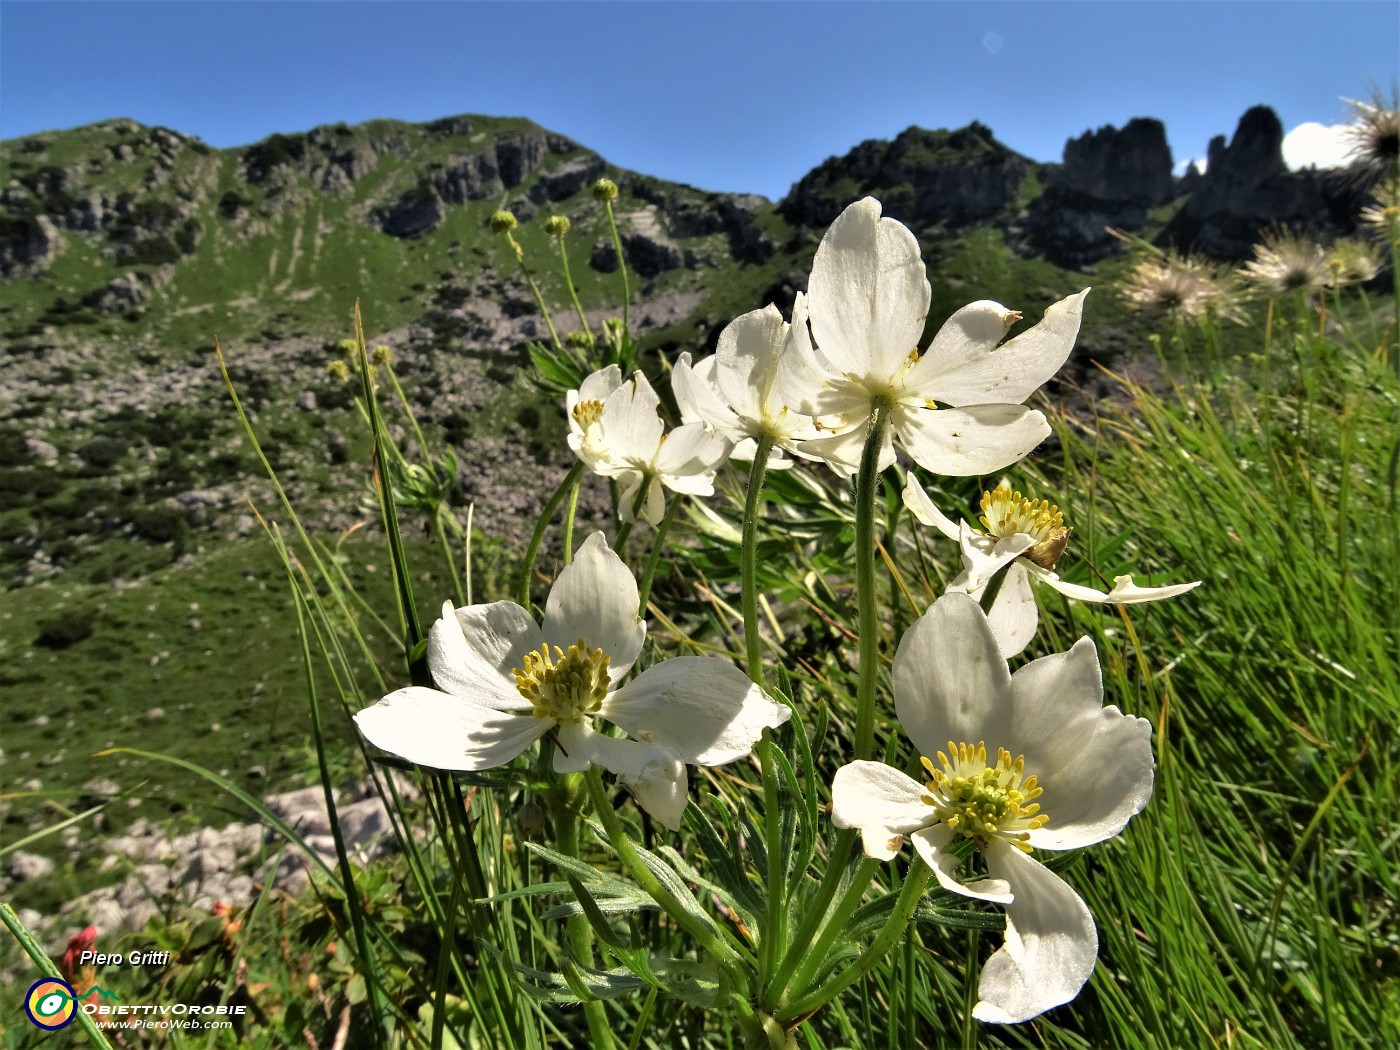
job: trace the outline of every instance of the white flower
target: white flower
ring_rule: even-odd
[[[1020,315],[992,301],[977,301],[949,317],[924,353],[918,352],[932,295],[915,237],[902,223],[881,216],[880,202],[868,197],[851,205],[834,221],[818,247],[809,284],[809,304],[813,346],[797,342],[781,359],[778,381],[779,394],[792,409],[814,417],[833,435],[804,443],[803,451],[823,459],[846,476],[857,470],[868,422],[880,402],[890,407],[890,423],[879,463],[882,470],[894,462],[893,439],[897,439],[920,465],[939,474],[962,476],[993,472],[1022,458],[1051,432],[1042,414],[1020,404],[1060,368],[1075,344],[1086,289],[1051,306],[1039,324],[999,347],[998,343]]]
[[[1059,510],[1048,502],[1027,500],[1004,480],[994,489],[984,492],[981,500],[983,533],[963,521],[956,524],[938,509],[910,471],[903,492],[904,502],[916,519],[959,543],[965,569],[947,588],[965,592],[980,599],[996,571],[1011,563],[989,612],[991,627],[1006,658],[1022,653],[1036,632],[1038,612],[1031,581],[1042,583],[1072,599],[1093,603],[1132,604],[1174,597],[1198,587],[1201,582],[1155,587],[1137,586],[1130,575],[1116,576],[1113,589],[1107,592],[1062,581],[1053,570],[1072,530],[1065,527]]]
[[[658,413],[660,400],[641,371],[624,383],[615,364],[588,376],[577,390],[566,394],[570,447],[594,473],[619,480],[620,517],[631,522],[643,484],[646,488],[640,510],[642,519],[655,526],[665,511],[662,486],[690,495],[711,495],[714,475],[728,452],[729,444],[698,421],[667,431]]]
[[[774,443],[768,464],[770,468],[790,467],[792,461],[781,456],[781,450],[795,451],[798,442],[819,437],[821,432],[810,417],[788,409],[775,385],[780,361],[785,356],[811,353],[805,295],[798,292],[790,325],[773,305],[740,316],[722,330],[715,354],[692,366],[689,353],[681,353],[672,371],[672,387],[684,422],[702,422],[734,443],[733,458],[752,461],[757,439],[766,436]]]
[[[1090,912],[1074,890],[1035,859],[1033,851],[1079,848],[1115,836],[1150,799],[1154,774],[1149,722],[1104,705],[1101,675],[1094,644],[1085,637],[1069,651],[1032,661],[1011,674],[978,604],[965,593],[947,593],[903,636],[893,662],[893,692],[900,723],[920,754],[930,779],[923,784],[882,763],[858,760],[837,770],[832,787],[834,825],[859,829],[867,856],[890,860],[907,835],[946,891],[1007,906],[1006,943],[985,963],[974,1017],[994,1023],[1020,1022],[1073,998],[1094,970],[1098,940]],[[959,871],[958,841],[969,838],[985,862],[985,874]]]
[[[641,652],[647,628],[637,613],[639,598],[636,580],[599,531],[590,536],[551,588],[542,625],[514,602],[504,601],[455,609],[448,602],[430,631],[427,660],[436,688],[413,686],[397,690],[354,716],[363,736],[378,747],[420,765],[449,770],[481,770],[506,764],[547,733],[554,733],[556,773],[578,772],[595,762],[620,777],[647,811],[669,828],[678,829],[686,802],[686,764],[721,765],[747,754],[766,728],[786,723],[791,711],[774,703],[736,667],[716,657],[678,657],[651,666],[626,685],[618,686]],[[608,736],[593,727],[595,714],[623,729],[632,739]]]

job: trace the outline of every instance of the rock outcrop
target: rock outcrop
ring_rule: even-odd
[[[1253,247],[1268,229],[1280,226],[1303,230],[1316,237],[1353,231],[1363,195],[1359,187],[1326,171],[1308,170],[1289,172],[1282,155],[1283,127],[1276,113],[1267,106],[1255,106],[1243,115],[1227,147],[1223,135],[1210,141],[1205,172],[1199,175],[1190,199],[1162,234],[1160,242],[1220,259],[1238,260],[1250,257]]]
[[[1172,158],[1163,124],[1155,119],[1135,118],[1119,129],[1109,125],[1067,141],[1061,165],[1047,169],[1045,190],[1030,206],[1025,224],[1028,244],[1058,265],[1077,268],[1097,261],[1114,251],[1118,243],[1105,229],[1109,226],[1135,232],[1147,223],[1149,210],[1173,199],[1177,192],[1172,175]]]
[[[827,225],[852,201],[871,192],[880,198],[885,213],[920,231],[939,227],[954,232],[1004,216],[1016,199],[1032,162],[997,141],[988,127],[976,122],[955,131],[931,131],[915,127],[904,130],[893,141],[867,140],[842,157],[830,158],[801,179],[778,205],[779,212],[791,222],[818,229]]]

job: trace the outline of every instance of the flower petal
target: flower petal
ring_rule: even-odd
[[[548,596],[542,631],[545,642],[564,649],[581,639],[589,646],[601,649],[609,658],[610,677],[615,683],[627,672],[640,654],[646,635],[646,624],[638,614],[640,597],[636,581],[629,569],[610,548],[603,532],[594,532],[580,547],[572,562],[559,573]]]
[[[860,425],[841,434],[799,442],[797,449],[801,454],[821,460],[842,477],[850,478],[858,471],[868,430],[865,425]],[[896,462],[891,433],[887,428],[878,466],[881,472]]]
[[[954,833],[947,825],[940,823],[916,832],[912,835],[913,845],[920,856],[933,871],[940,884],[947,891],[971,898],[1002,904],[1010,903],[1012,899],[1008,884],[1004,880],[992,879],[982,879],[969,883],[964,883],[955,876],[960,860],[956,855],[946,851]]]
[[[1108,592],[1089,587],[1067,583],[1051,572],[1043,570],[1036,573],[1037,579],[1070,598],[1087,602],[1118,604],[1132,604],[1169,598],[1185,593],[1200,585],[1200,580],[1191,583],[1154,587],[1142,587],[1134,584],[1131,575],[1115,576],[1115,586]]]
[[[1037,446],[1051,431],[1042,414],[1018,404],[984,404],[933,410],[901,406],[895,418],[899,437],[913,459],[927,470],[947,476],[969,476],[992,473],[1020,460]]]
[[[892,676],[896,710],[907,735],[923,755],[931,757],[950,742],[974,744],[985,739],[990,746],[1008,737],[1013,710],[1012,678],[985,616],[975,600],[963,592],[945,593],[902,637],[894,658]]]
[[[1035,544],[1035,537],[1023,533],[997,538],[990,537],[974,532],[967,522],[963,521],[959,529],[959,537],[964,569],[949,587],[977,594],[979,598],[992,577],[1004,566],[1014,561]]]
[[[972,1015],[983,1022],[1007,1024],[1025,1021],[1074,998],[1091,975],[1096,962],[1098,940],[1092,916],[1081,898],[1059,877],[1031,857],[1005,843],[996,840],[986,854],[990,874],[1009,883],[1014,899],[1007,907],[1006,942],[986,962],[979,981],[979,1000]]]
[[[1026,773],[1035,775],[1044,793],[1040,800],[1049,824],[1029,833],[1032,847],[1060,850],[1083,846],[1117,835],[1132,816],[1144,809],[1152,793],[1154,765],[1150,741],[1151,727],[1147,720],[1123,714],[1115,706],[1103,706],[1102,678],[1093,641],[1083,637],[1069,651],[1040,658],[1020,667],[1011,679],[1015,698],[1015,735],[999,745],[1026,756]]]
[[[891,860],[898,852],[903,836],[919,830],[935,819],[933,808],[924,800],[925,786],[885,763],[861,760],[844,765],[835,773],[832,783],[832,822],[838,828],[860,830],[864,850],[867,856],[881,860]]]
[[[631,790],[640,805],[671,830],[679,830],[687,800],[686,791],[687,779],[685,766],[678,756],[663,747],[637,740],[611,737],[595,730],[586,721],[560,727],[554,762],[554,771],[562,774],[582,771],[592,764],[598,764],[618,777],[619,782]]]
[[[903,502],[918,521],[927,526],[935,528],[949,539],[958,540],[960,535],[959,526],[940,511],[917,480],[913,472],[909,471],[906,475],[906,482],[903,492]]]
[[[956,313],[938,334],[927,352],[905,382],[943,403],[958,406],[995,402],[1021,403],[1058,371],[1072,351],[1079,330],[1084,299],[1090,289],[1085,289],[1050,306],[1039,323],[997,348],[995,340],[987,341],[998,322],[991,314],[1004,308],[995,303],[977,303]]]
[[[763,406],[773,381],[779,356],[786,342],[789,328],[776,306],[771,305],[742,315],[721,330],[716,349],[717,370],[716,380],[724,399],[740,418],[752,424],[761,424],[764,414]]]
[[[603,449],[613,462],[637,465],[649,464],[655,455],[664,430],[663,422],[658,414],[659,400],[643,373],[637,372],[606,399],[597,428],[597,435],[589,440]]]
[[[676,491],[704,495],[713,491],[713,475],[729,452],[730,444],[726,439],[712,432],[702,423],[687,423],[667,433],[655,455],[653,462],[656,471],[666,485]]]
[[[688,762],[709,766],[724,764],[748,754],[766,728],[777,728],[792,716],[789,708],[768,700],[760,688],[735,666],[717,657],[675,657],[649,667],[635,679],[605,698],[599,714],[639,740],[659,743]]]
[[[504,601],[454,610],[450,602],[443,603],[442,616],[430,627],[427,660],[434,684],[443,691],[489,708],[505,711],[530,709],[530,704],[517,692],[510,671],[523,664],[524,655],[542,641],[539,628],[524,609],[512,602]]]
[[[1003,656],[1008,659],[1022,652],[1034,636],[1038,625],[1038,610],[1026,561],[1021,558],[1012,564],[994,601],[988,616],[988,622]],[[980,602],[986,587],[985,583],[971,594]]]
[[[906,227],[891,218],[882,218],[880,202],[869,196],[848,206],[827,230],[815,254],[809,284],[812,335],[823,356],[841,371],[887,380],[892,379],[921,340],[932,294],[916,239]]]
[[[364,737],[378,748],[420,765],[439,769],[475,771],[505,765],[556,725],[551,719],[502,712],[434,689],[409,687],[394,692],[353,716]]]
[[[731,437],[737,437],[738,419],[728,405],[722,400],[716,380],[716,359],[713,355],[693,365],[688,351],[679,355],[671,370],[671,387],[684,423],[704,423]]]

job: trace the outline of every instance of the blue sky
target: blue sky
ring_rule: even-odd
[[[1400,4],[1393,2],[962,2],[571,2],[460,3],[456,2],[20,2],[0,0],[0,139],[121,116],[178,129],[222,148],[331,122],[387,117],[418,121],[464,112],[526,116],[580,141],[621,166],[708,188],[781,196],[807,169],[869,137],[891,137],[909,124],[953,128],[980,119],[1011,147],[1038,160],[1059,160],[1065,138],[1140,115],[1161,118],[1178,161],[1202,155],[1212,134],[1230,134],[1243,110],[1259,102],[1274,106],[1287,128],[1345,121],[1344,97],[1367,97],[1374,86],[1389,91],[1400,73]]]

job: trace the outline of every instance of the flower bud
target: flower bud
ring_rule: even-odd
[[[609,178],[600,178],[594,183],[592,191],[594,199],[602,203],[609,203],[617,199],[619,195],[619,190],[617,184]]]
[[[340,340],[337,344],[337,350],[345,359],[353,359],[357,357],[358,353],[358,344],[357,340],[350,338]]]
[[[513,213],[505,210],[501,210],[494,213],[489,221],[492,232],[499,234],[507,234],[516,228],[518,221]]]
[[[545,229],[548,234],[562,239],[570,230],[570,221],[567,217],[559,215],[549,216],[545,223]]]
[[[371,353],[371,359],[374,364],[379,365],[387,365],[390,361],[392,357],[392,351],[389,346],[380,344],[374,347]]]
[[[334,378],[343,382],[348,381],[350,373],[347,363],[343,360],[334,360],[329,362],[327,368],[330,375]]]
[[[582,329],[576,329],[566,334],[564,338],[565,344],[571,347],[579,349],[588,349],[592,348],[595,342],[594,337],[589,333]]]

